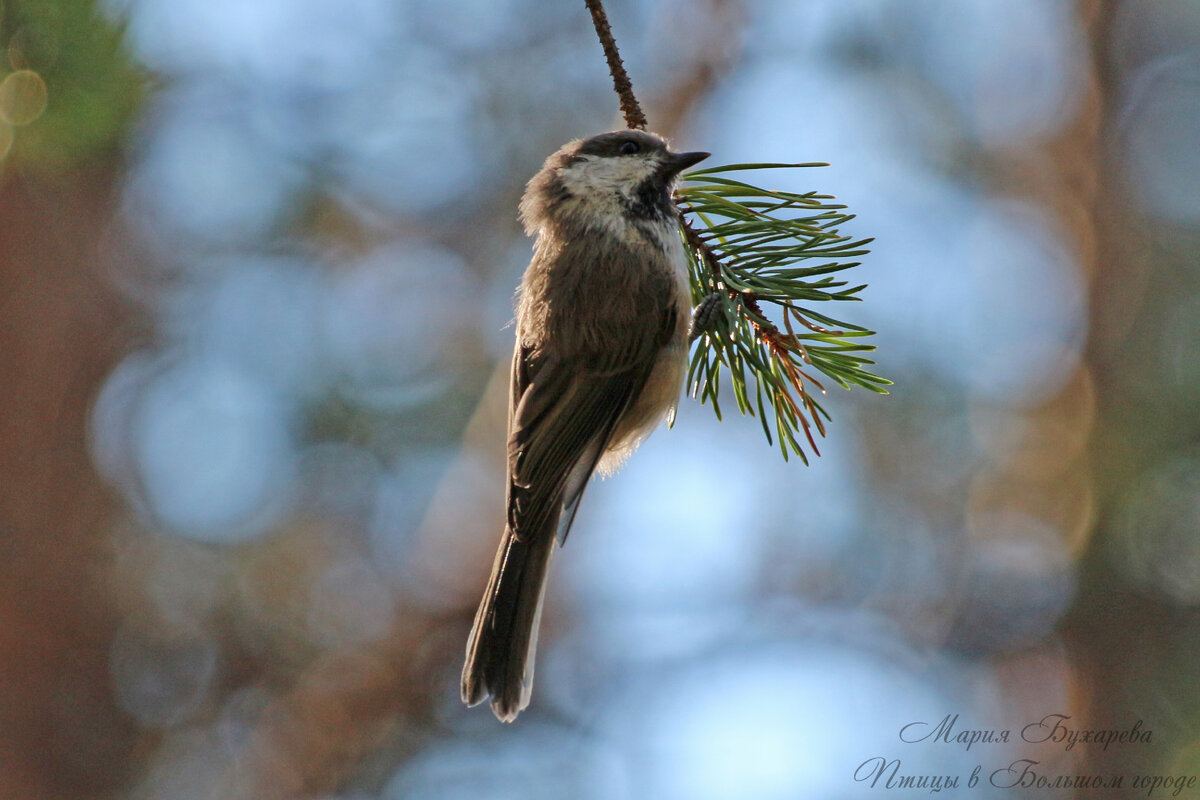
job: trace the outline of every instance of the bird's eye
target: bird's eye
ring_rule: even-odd
[[[619,147],[619,154],[626,155],[637,153],[640,149],[640,148],[637,142],[632,140],[625,140]]]

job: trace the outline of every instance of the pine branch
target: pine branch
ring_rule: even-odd
[[[825,394],[825,387],[812,374],[813,368],[847,389],[854,384],[882,394],[889,382],[864,368],[874,363],[864,355],[875,348],[860,341],[873,333],[818,312],[802,304],[835,300],[857,300],[863,285],[850,287],[835,276],[859,263],[839,260],[865,255],[869,239],[854,240],[839,233],[839,226],[853,218],[830,197],[814,193],[800,194],[768,190],[725,177],[726,172],[767,168],[824,166],[815,164],[743,164],[699,170],[683,177],[692,184],[677,190],[675,200],[682,214],[681,231],[691,260],[693,299],[699,306],[693,333],[704,340],[694,351],[687,381],[693,395],[711,403],[720,419],[719,392],[722,370],[727,368],[740,412],[759,417],[768,441],[774,441],[769,415],[785,460],[792,451],[807,463],[807,455],[796,434],[802,434],[808,448],[819,455],[815,434],[825,436],[824,420],[831,419],[812,391]],[[777,310],[783,330],[767,316],[763,303]],[[701,308],[708,321],[700,325]],[[753,403],[747,373],[753,382]]]

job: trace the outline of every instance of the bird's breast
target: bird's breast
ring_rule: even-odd
[[[599,467],[602,474],[611,474],[663,420],[672,417],[681,395],[686,374],[688,347],[687,333],[690,319],[690,290],[688,262],[677,230],[672,226],[670,230],[658,231],[656,245],[662,255],[655,262],[661,270],[660,275],[668,287],[661,312],[673,316],[673,329],[652,355],[653,362],[644,385],[619,422]]]
[[[688,261],[678,229],[674,224],[666,228],[661,228],[657,235],[668,260],[675,290],[675,301],[681,312],[681,330],[686,337],[691,306],[690,270]]]
[[[652,227],[630,223],[619,227],[594,228],[571,236],[542,232],[524,279],[518,315],[518,329],[525,345],[553,344],[559,354],[580,358],[581,365],[593,360],[615,357],[649,359],[663,344],[665,314],[688,316],[687,264],[675,226],[664,224]],[[686,318],[676,332],[686,336]]]

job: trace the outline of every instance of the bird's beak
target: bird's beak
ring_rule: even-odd
[[[669,178],[674,177],[687,168],[694,165],[707,158],[711,155],[709,152],[696,152],[676,153],[668,152],[661,169],[665,176]]]

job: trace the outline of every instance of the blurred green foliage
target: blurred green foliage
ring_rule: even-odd
[[[122,44],[122,31],[99,12],[93,0],[8,0],[3,4],[0,38],[4,48],[3,81],[19,71],[28,70],[41,77],[45,87],[45,111],[24,125],[14,126],[8,160],[38,171],[60,172],[115,152],[144,92],[144,74],[134,63]]]

